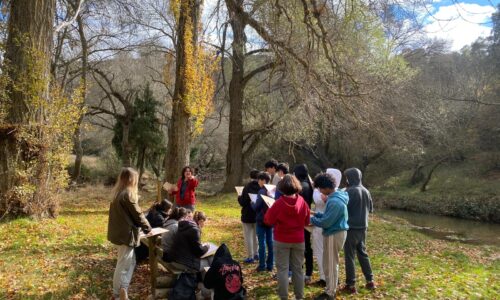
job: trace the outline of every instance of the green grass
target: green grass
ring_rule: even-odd
[[[64,194],[61,213],[57,219],[38,221],[22,219],[0,223],[0,299],[109,299],[111,292],[111,282],[115,261],[115,253],[111,244],[106,241],[107,219],[110,190],[97,185]],[[432,239],[412,230],[404,224],[388,222],[376,217],[371,220],[367,243],[378,288],[374,294],[360,287],[358,295],[341,297],[352,299],[490,299],[500,298],[500,249],[496,247],[469,245]],[[244,252],[239,207],[234,194],[200,199],[197,208],[207,213],[209,219],[202,233],[202,240],[228,244],[236,259],[243,260]],[[254,264],[250,266],[244,265],[245,285],[249,292],[249,299],[276,299],[276,282],[272,280],[270,273],[256,273]],[[148,295],[148,265],[140,265],[134,274],[130,294],[132,299],[145,299]],[[307,300],[321,292],[320,288],[308,286],[305,291]],[[140,204],[146,209],[153,199],[153,195],[143,194]],[[360,285],[364,283],[358,267],[357,279]],[[340,269],[341,281],[345,278],[342,262]],[[317,280],[319,275],[315,272],[312,280]]]

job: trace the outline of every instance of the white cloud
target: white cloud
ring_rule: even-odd
[[[428,18],[428,23],[424,28],[425,32],[431,37],[450,40],[452,44],[451,50],[459,50],[464,46],[470,44],[480,37],[484,37],[489,35],[492,29],[485,24],[489,21],[491,16],[495,10],[494,6],[488,5],[480,6],[482,5],[460,2],[447,6],[442,6],[430,16]]]

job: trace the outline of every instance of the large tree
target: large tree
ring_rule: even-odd
[[[56,0],[17,0],[11,2],[8,26],[8,36],[5,48],[4,62],[2,67],[6,80],[6,94],[2,101],[2,105],[6,111],[5,118],[0,125],[0,172],[2,176],[0,183],[1,210],[12,214],[49,215],[54,214],[54,208],[44,192],[48,178],[47,169],[47,158],[43,150],[44,144],[30,144],[31,140],[26,135],[39,137],[43,134],[39,127],[43,121],[45,113],[44,107],[38,104],[49,99],[50,70],[53,36],[53,26],[56,4]],[[37,160],[40,166],[33,175],[35,181],[31,186],[35,191],[24,191],[20,189],[25,183],[23,173],[30,165],[33,160]],[[24,193],[28,193],[33,196],[23,200],[19,197]]]

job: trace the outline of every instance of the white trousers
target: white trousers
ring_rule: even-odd
[[[324,240],[323,265],[326,277],[326,287],[325,292],[329,295],[335,297],[338,281],[339,252],[343,249],[347,234],[347,231],[341,231],[326,237],[325,235]]]
[[[312,238],[312,245],[313,253],[316,258],[318,266],[319,276],[320,274],[320,279],[325,280],[325,275],[323,267],[323,234],[322,236],[323,229],[317,226],[313,227]]]
[[[124,245],[116,245],[118,253],[118,257],[116,266],[113,278],[113,296],[115,299],[119,299],[119,292],[122,287],[127,291],[133,274],[136,263],[134,248]]]
[[[258,247],[256,231],[256,223],[242,223],[243,227],[243,231],[245,244],[247,252],[247,256],[248,258],[252,258],[256,255],[258,255]]]

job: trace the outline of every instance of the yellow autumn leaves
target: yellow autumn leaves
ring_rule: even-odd
[[[203,130],[203,124],[206,116],[211,112],[212,106],[212,98],[214,94],[215,86],[215,81],[212,75],[217,71],[219,63],[218,59],[213,57],[210,52],[205,48],[194,37],[193,29],[198,30],[200,24],[193,24],[190,1],[182,1],[176,0],[170,2],[170,9],[177,21],[182,16],[185,20],[184,33],[183,39],[184,43],[182,49],[185,61],[181,67],[180,74],[183,78],[185,82],[185,89],[181,99],[186,113],[190,115],[193,121],[193,135],[199,135]]]

